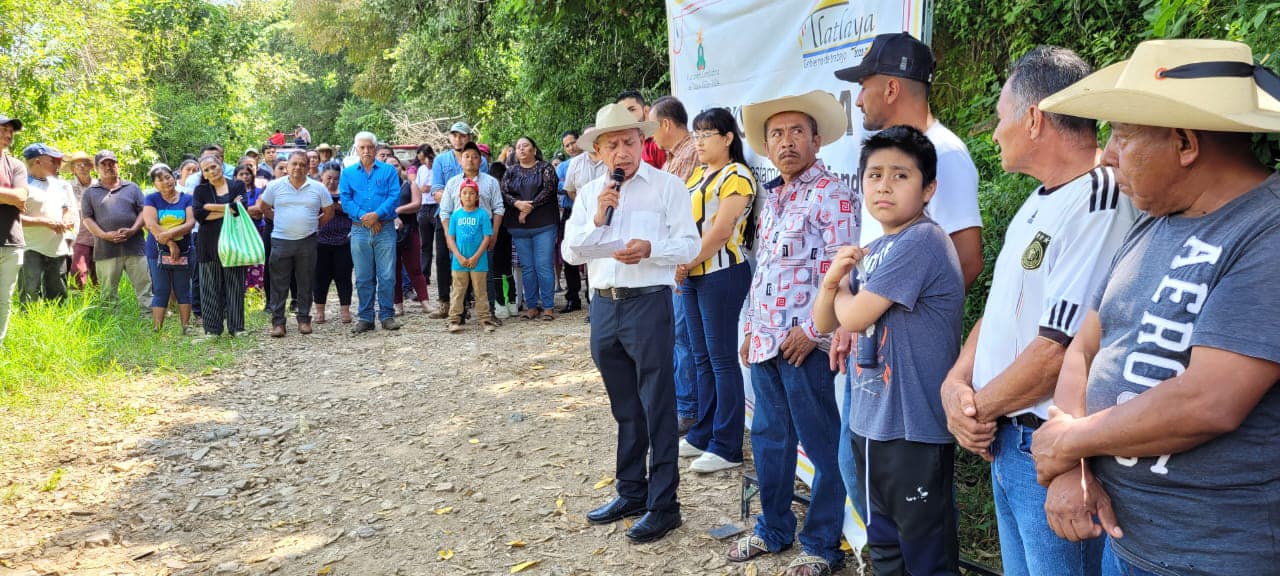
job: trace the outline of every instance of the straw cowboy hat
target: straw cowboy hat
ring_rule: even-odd
[[[594,144],[597,138],[606,133],[638,128],[642,131],[646,139],[652,136],[658,129],[658,121],[635,121],[633,114],[620,104],[613,103],[605,105],[598,110],[594,127],[584,131],[582,138],[590,145]]]
[[[1139,44],[1131,58],[1104,68],[1041,101],[1040,108],[1046,112],[1129,124],[1213,131],[1242,132],[1280,132],[1280,78],[1264,67],[1254,65],[1250,47],[1244,43],[1216,40],[1153,40]]]
[[[815,90],[804,94],[784,97],[747,105],[742,108],[742,120],[747,141],[753,151],[759,156],[767,156],[765,124],[774,115],[785,112],[801,112],[816,120],[822,145],[830,144],[840,139],[845,133],[848,126],[848,119],[843,106],[830,93],[820,90]]]

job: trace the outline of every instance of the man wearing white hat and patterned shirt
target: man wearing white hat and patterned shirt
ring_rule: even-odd
[[[823,277],[838,248],[857,242],[859,197],[817,158],[818,149],[843,137],[848,123],[843,107],[830,93],[814,91],[745,106],[742,112],[745,139],[758,156],[768,156],[781,175],[764,186],[768,191],[758,221],[757,264],[747,299],[744,341],[740,351],[743,364],[750,366],[755,405],[750,429],[754,464],[759,481],[762,510],[752,535],[740,538],[727,554],[731,561],[745,561],[762,554],[780,552],[792,545],[797,521],[792,509],[798,440],[814,467],[810,506],[800,538],[802,553],[789,564],[785,576],[823,576],[843,568],[844,554],[839,545],[846,493],[836,458],[842,428],[832,382],[835,375],[821,349],[829,348],[829,338],[817,332],[810,314]]]
[[[1067,351],[1049,419],[1036,432],[1031,446],[1039,482],[1049,487],[1048,501],[1063,498],[1078,506],[1049,516],[1049,524],[1062,536],[1076,540],[1107,534],[1102,574],[1181,576],[1273,573],[1280,564],[1280,388],[1280,333],[1275,329],[1280,307],[1274,288],[1280,284],[1280,176],[1253,156],[1251,133],[1280,132],[1280,77],[1255,63],[1247,44],[1212,40],[1162,40],[1140,43],[1130,59],[1103,69],[1040,102],[1046,112],[1110,121],[1112,131],[1101,162],[1113,168],[1120,188],[1144,214],[1131,229],[1113,261],[1106,284],[1092,296],[1084,322]]]
[[[590,312],[592,356],[602,376],[618,428],[616,476],[618,497],[586,515],[591,524],[610,523],[629,516],[643,516],[625,533],[633,543],[657,541],[682,523],[677,495],[678,475],[678,442],[672,357],[674,328],[672,297],[676,266],[693,259],[701,245],[684,182],[641,161],[644,142],[656,130],[655,122],[637,121],[622,105],[610,104],[598,110],[595,126],[582,135],[610,171],[579,190],[574,211],[567,223],[561,252],[566,263],[587,264],[594,289]],[[626,242],[609,257],[590,257],[583,251],[602,242]],[[621,171],[621,185],[611,177]]]
[[[1041,99],[1086,77],[1093,69],[1073,51],[1041,45],[1019,58],[1012,67],[997,104],[998,123],[993,132],[1005,171],[1030,175],[1042,184],[1031,192],[1009,224],[995,268],[984,312],[943,384],[941,394],[949,428],[962,447],[990,461],[1003,571],[1007,576],[1031,575],[1079,576],[1100,574],[1101,541],[1069,542],[1053,533],[1046,519],[1046,490],[1034,481],[1034,463],[1027,449],[1037,428],[1046,418],[1064,353],[1082,323],[1088,300],[1104,280],[1111,260],[1138,215],[1129,200],[1119,192],[1112,169],[1099,166],[1096,121],[1044,112],[1037,107]]]
[[[20,215],[24,211],[27,197],[27,171],[23,162],[13,157],[9,152],[14,133],[22,129],[23,124],[20,120],[0,114],[0,345],[4,341],[11,309],[12,294],[17,282],[22,262],[25,243]]]

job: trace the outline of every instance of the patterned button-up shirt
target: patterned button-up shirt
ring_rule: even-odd
[[[697,151],[691,137],[687,136],[675,145],[667,155],[663,170],[680,178],[682,182],[687,181],[698,164]]]
[[[829,348],[829,337],[816,332],[810,310],[820,288],[822,279],[839,247],[857,242],[859,229],[860,198],[821,162],[816,163],[785,186],[779,178],[765,186],[770,189],[759,217],[757,240],[757,263],[747,301],[747,315],[744,330],[750,340],[748,360],[752,363],[764,362],[778,354],[780,345],[792,327],[799,327],[823,349]]]

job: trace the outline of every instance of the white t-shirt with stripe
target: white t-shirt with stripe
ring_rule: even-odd
[[[1138,214],[1128,198],[1120,193],[1111,168],[1098,167],[1054,190],[1038,187],[1027,199],[1009,224],[995,269],[983,316],[976,354],[973,381],[974,389],[980,389],[1002,373],[1027,346],[1038,337],[1044,337],[1066,345],[1075,336],[1086,314],[1089,300],[1106,276],[1109,265]],[[1028,413],[1047,419],[1049,397],[1029,408],[1012,412],[1010,416]]]

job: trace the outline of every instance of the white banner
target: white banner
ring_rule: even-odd
[[[855,177],[863,131],[860,111],[855,105],[859,86],[835,78],[834,71],[858,64],[877,34],[906,31],[928,43],[933,2],[924,0],[667,0],[672,93],[683,102],[691,118],[706,108],[727,107],[741,120],[742,105],[819,89],[829,91],[843,104],[850,123],[844,138],[823,146],[818,157],[850,185]],[[866,543],[865,525],[851,504],[846,502],[845,537],[854,550],[860,550]],[[777,172],[767,158],[756,157],[746,146],[747,158],[761,184],[777,177]],[[813,480],[813,466],[800,448],[796,475],[808,484]],[[746,369],[746,419],[750,427],[755,401]],[[836,379],[836,401],[843,403],[843,376]]]

